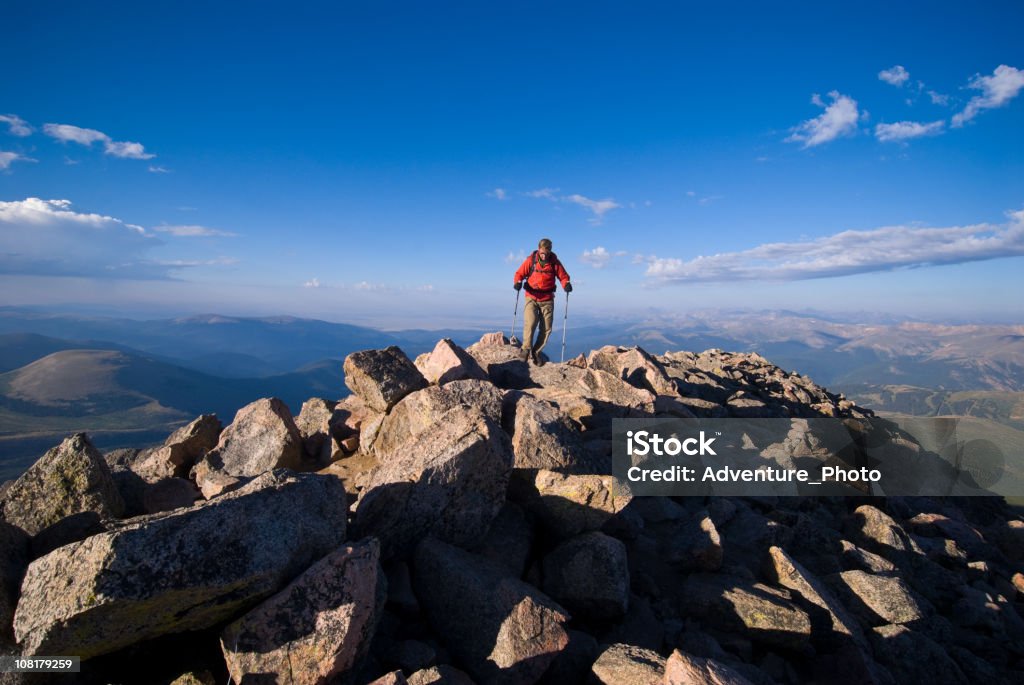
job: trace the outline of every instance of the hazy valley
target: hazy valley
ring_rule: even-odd
[[[476,340],[486,329],[381,331],[371,328],[290,317],[244,318],[213,315],[147,321],[41,313],[17,308],[0,308],[0,480],[15,477],[45,450],[73,431],[87,430],[102,448],[161,442],[170,431],[199,414],[215,412],[228,422],[238,408],[260,397],[280,397],[294,412],[310,396],[338,399],[348,394],[342,378],[342,360],[353,351],[397,345],[412,358],[432,348],[441,336],[464,346]],[[607,345],[638,345],[649,351],[718,349],[759,353],[782,368],[797,371],[867,407],[891,416],[967,416],[963,431],[982,434],[996,426],[1024,439],[1024,326],[943,325],[913,322],[852,323],[792,312],[709,312],[628,321],[570,324],[566,352],[568,357]],[[547,353],[556,361],[560,355],[560,329],[558,325]]]

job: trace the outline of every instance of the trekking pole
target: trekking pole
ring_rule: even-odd
[[[514,334],[515,330],[516,321],[518,308],[518,303],[520,292],[518,289],[516,292],[516,297],[512,328],[511,329],[509,339],[510,337],[510,343],[514,345],[516,342],[516,338]]]
[[[564,362],[566,339],[566,335],[567,315],[569,294],[570,293],[566,292],[566,299],[563,322],[563,334],[561,354],[561,362],[565,363]]]

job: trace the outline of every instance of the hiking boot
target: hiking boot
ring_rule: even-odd
[[[533,362],[536,366],[541,367],[546,363],[544,358],[541,353],[533,353],[532,358]]]
[[[523,361],[527,361],[532,355],[532,350],[528,347],[522,347],[520,353],[520,359]]]

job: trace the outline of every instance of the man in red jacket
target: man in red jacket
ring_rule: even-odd
[[[524,287],[525,282],[526,297],[524,311],[523,345],[521,355],[523,361],[531,357],[536,365],[543,366],[545,360],[540,353],[547,342],[552,330],[554,310],[554,294],[556,290],[556,280],[560,281],[565,292],[572,292],[570,277],[555,254],[551,251],[552,243],[550,239],[545,238],[539,241],[538,248],[522,264],[514,274],[514,287],[517,291]],[[536,341],[532,339],[538,324],[540,328]]]

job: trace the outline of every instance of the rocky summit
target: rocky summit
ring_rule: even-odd
[[[335,397],[310,399],[296,416],[281,400],[267,397],[241,409],[226,426],[215,415],[200,416],[155,447],[100,454],[85,433],[69,436],[0,493],[0,653],[28,656],[78,655],[83,659],[79,674],[0,674],[0,683],[266,683],[580,685],[868,683],[1024,683],[1024,519],[1001,498],[629,496],[611,478],[613,418],[836,418],[862,434],[864,444],[886,440],[916,455],[923,448],[858,405],[758,356],[717,351],[652,353],[638,348],[605,347],[562,364],[529,365],[503,335],[495,332],[464,350],[448,339],[414,361],[397,347],[353,353],[345,360],[346,385]],[[814,448],[813,435],[791,433],[770,455],[785,463]]]

